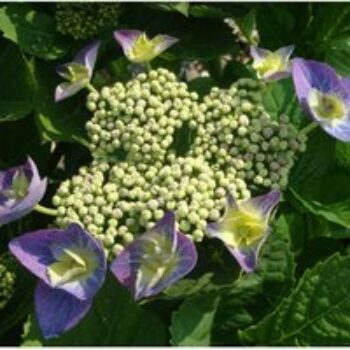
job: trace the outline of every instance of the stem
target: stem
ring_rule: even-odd
[[[86,86],[87,89],[91,92],[97,92],[97,91],[89,82]]]
[[[148,62],[146,62],[145,66],[146,64],[146,69],[148,73],[152,70],[151,64],[148,60]]]
[[[50,216],[56,216],[58,215],[57,210],[49,208],[47,208],[38,204],[34,207],[34,210],[42,214]]]
[[[309,124],[304,128],[300,131],[300,134],[306,135],[308,134],[315,129],[318,125],[318,123],[314,122],[312,122]]]

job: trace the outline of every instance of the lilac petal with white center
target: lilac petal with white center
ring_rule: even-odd
[[[280,199],[280,193],[277,191],[271,191],[265,195],[256,197],[242,202],[234,202],[232,198],[228,198],[226,209],[223,218],[217,222],[209,223],[207,227],[208,236],[220,239],[235,258],[243,270],[247,272],[253,272],[257,265],[259,252],[269,233],[269,229],[268,222],[272,211],[276,206]]]
[[[293,80],[297,96],[300,103],[307,114],[314,120],[330,135],[344,142],[350,142],[350,94],[349,85],[346,79],[338,77],[336,71],[331,67],[325,64],[314,61],[298,58],[293,60],[292,71]]]
[[[315,89],[323,93],[327,93],[332,92],[339,89],[343,90],[343,88],[339,86],[340,81],[335,70],[331,67],[326,64],[311,60],[307,60],[300,58],[294,58],[292,64],[292,72],[293,80],[296,92],[298,98],[301,103],[305,103],[308,98],[309,93],[311,89]],[[340,92],[344,95],[344,90]]]
[[[90,44],[77,53],[77,54],[74,59],[74,62],[79,63],[85,66],[88,70],[90,79],[92,76],[96,61],[101,42],[99,41],[95,41]]]
[[[112,262],[111,269],[113,273],[122,285],[124,285],[129,290],[136,300],[158,294],[163,290],[190,272],[195,266],[197,259],[197,253],[193,242],[180,232],[176,231],[175,224],[175,215],[171,212],[167,212],[164,216],[154,227],[132,243]]]
[[[91,236],[86,232],[77,224],[72,224],[66,230],[50,229],[37,231],[25,234],[12,240],[9,244],[9,248],[21,264],[47,284],[52,287],[63,290],[81,300],[87,300],[92,298],[101,286],[105,278],[106,266],[106,258],[102,246]]]
[[[121,46],[125,55],[127,56],[129,51],[133,48],[133,46],[136,41],[143,33],[142,31],[136,30],[117,30],[119,31],[114,31],[113,34],[114,37],[118,42]]]
[[[47,187],[47,179],[41,179],[36,166],[32,159],[28,157],[27,162],[20,166],[8,169],[4,171],[0,171],[0,226],[23,217],[33,210],[34,207],[40,202],[44,195]]]
[[[63,290],[52,288],[43,282],[39,282],[35,292],[35,309],[40,328],[45,338],[47,339],[56,337],[72,328],[84,317],[91,307],[91,300],[82,301],[76,298]]]

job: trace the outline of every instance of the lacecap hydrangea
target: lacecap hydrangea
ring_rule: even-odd
[[[251,79],[240,79],[227,90],[215,88],[201,100],[195,92],[189,91],[186,83],[178,81],[173,73],[161,68],[147,73],[141,73],[134,79],[124,84],[120,82],[87,95],[87,107],[94,115],[85,125],[91,141],[91,151],[94,159],[90,166],[82,167],[76,175],[62,183],[52,201],[58,211],[57,225],[65,228],[70,222],[78,222],[103,243],[110,257],[118,255],[121,250],[161,218],[167,210],[174,211],[180,230],[195,241],[204,239],[207,222],[218,220],[224,211],[228,193],[237,199],[249,199],[253,192],[266,191],[266,188],[282,188],[286,186],[290,169],[297,154],[305,149],[305,137],[297,135],[297,131],[288,122],[288,117],[281,115],[280,122],[272,121],[260,102],[261,84]]]

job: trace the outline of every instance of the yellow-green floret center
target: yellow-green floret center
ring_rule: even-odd
[[[312,90],[309,95],[309,102],[311,107],[316,115],[321,118],[331,121],[335,121],[343,118],[346,114],[346,107],[343,101],[339,97],[334,94],[325,94],[315,90]]]
[[[223,233],[225,242],[229,245],[236,248],[242,248],[256,244],[263,236],[268,228],[265,218],[256,210],[254,208],[241,206],[240,208],[229,209],[226,214],[223,220],[221,229]]]
[[[55,286],[61,285],[65,283],[83,280],[84,279],[94,272],[98,265],[97,261],[95,256],[88,251],[82,248],[74,247],[76,248],[63,249],[61,254],[57,260],[48,267],[47,272],[49,278],[51,283]]]
[[[258,74],[262,77],[268,73],[271,73],[281,71],[286,69],[287,65],[285,61],[281,55],[274,53],[270,53],[270,54],[260,61],[256,63],[254,63],[253,67],[257,70]]]

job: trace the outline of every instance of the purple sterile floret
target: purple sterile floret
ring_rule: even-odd
[[[116,30],[118,31],[114,31],[113,35],[114,37],[118,42],[121,46],[125,55],[129,54],[128,53],[132,48],[135,42],[143,32],[138,30]]]
[[[128,246],[111,264],[111,270],[121,284],[127,288],[136,300],[158,294],[166,288],[189,273],[195,267],[197,260],[197,254],[195,246],[192,241],[176,229],[174,212],[167,212],[161,220],[152,228]]]
[[[350,92],[348,79],[339,77],[333,68],[326,64],[311,60],[307,60],[300,58],[293,59],[292,70],[292,75],[296,93],[299,101],[305,112],[325,130],[330,135],[342,141],[350,142]],[[328,96],[333,96],[342,104],[344,111],[344,115],[336,118],[326,118],[316,114],[310,105],[310,92],[316,92]]]
[[[72,295],[62,290],[52,288],[43,282],[39,282],[35,292],[35,309],[40,328],[42,331],[45,338],[54,338],[74,327],[86,314],[90,309],[92,300],[79,300]]]
[[[98,242],[77,224],[71,224],[66,230],[52,229],[41,230],[24,234],[12,240],[9,244],[9,249],[24,266],[30,271],[51,287],[63,290],[81,300],[89,300],[94,296],[104,281],[106,269],[106,260],[104,251],[100,243]],[[79,278],[75,278],[59,284],[55,284],[50,278],[49,270],[55,263],[60,262],[65,251],[72,251],[78,254],[83,254],[81,258],[85,259],[86,266],[91,266],[91,272],[88,268],[88,272]]]
[[[55,101],[57,102],[62,100],[75,94],[82,89],[85,88],[90,81],[92,77],[97,57],[98,52],[100,45],[100,41],[94,41],[84,48],[78,52],[73,61],[65,64],[60,65],[55,69],[60,76],[68,81],[58,85],[55,91]]]
[[[26,215],[40,202],[44,195],[47,187],[47,178],[41,179],[37,168],[32,159],[28,157],[27,162],[20,166],[11,168],[0,172],[0,226],[16,220]]]
[[[121,46],[126,57],[131,61],[137,63],[142,63],[150,61],[170,47],[175,44],[178,40],[177,38],[167,35],[162,34],[158,35],[151,39],[147,38],[146,34],[138,30],[118,30],[113,33],[115,39]]]
[[[254,64],[258,64],[262,62],[269,56],[274,55],[275,57],[279,57],[285,66],[277,71],[273,72],[267,72],[263,74],[262,78],[266,81],[276,81],[286,77],[290,76],[291,70],[289,62],[291,56],[294,50],[294,45],[290,45],[281,48],[274,52],[269,50],[253,46],[250,47],[250,54],[254,61]]]
[[[259,253],[270,232],[268,224],[272,211],[280,201],[280,191],[273,190],[264,195],[252,198],[242,202],[236,202],[230,194],[227,198],[226,210],[222,218],[217,222],[207,224],[207,232],[210,237],[221,239],[228,250],[234,257],[245,272],[249,273],[254,271],[257,266]],[[240,245],[240,242],[249,242],[248,238],[243,235],[257,234],[250,228],[259,227],[261,231],[256,238],[254,235],[250,244],[245,243]]]

